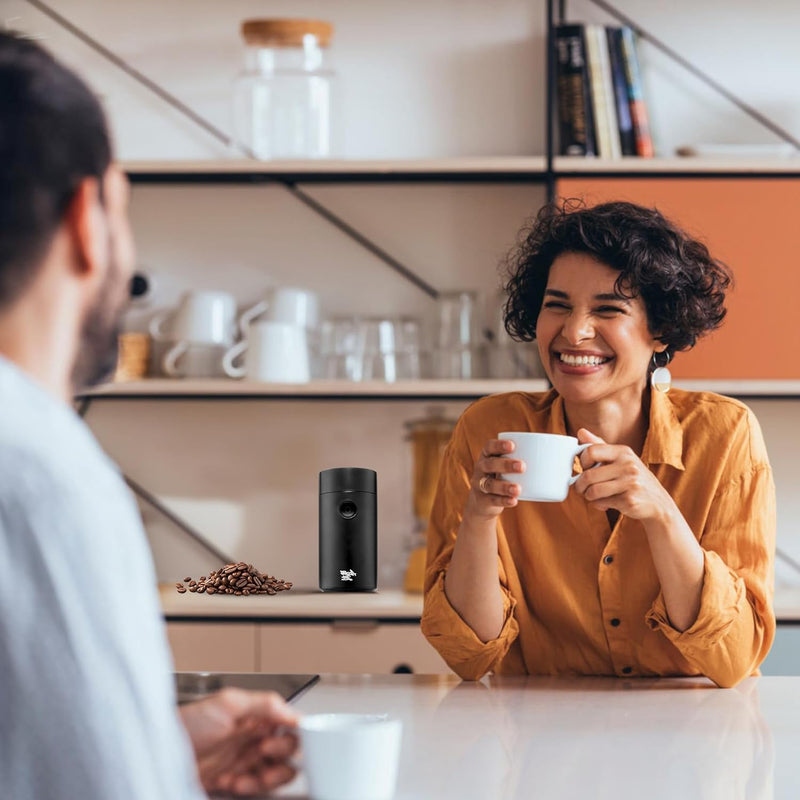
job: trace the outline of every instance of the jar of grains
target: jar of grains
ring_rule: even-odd
[[[331,156],[331,88],[335,73],[328,67],[326,51],[333,35],[333,24],[315,19],[252,19],[243,21],[241,31],[246,44],[246,68],[236,79],[234,89],[234,124],[237,141],[259,159],[289,159],[322,158]]]

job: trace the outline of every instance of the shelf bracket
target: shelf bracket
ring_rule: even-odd
[[[298,200],[342,232],[430,297],[436,299],[440,293],[431,285],[376,244],[372,240],[360,233],[340,217],[318,201],[313,198],[292,182],[282,182],[283,186]]]
[[[197,125],[225,147],[237,149],[247,157],[256,161],[253,151],[245,145],[225,133],[204,117],[185,104],[181,100],[144,74],[41,0],[24,0],[30,5],[78,39],[84,44]],[[438,291],[411,270],[320,203],[302,191],[293,183],[276,179],[276,183],[284,188],[319,216],[332,225],[393,270],[432,298],[438,297]]]

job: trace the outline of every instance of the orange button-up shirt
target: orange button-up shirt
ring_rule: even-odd
[[[449,603],[443,586],[467,499],[474,465],[485,442],[508,430],[566,434],[563,400],[555,391],[537,394],[511,393],[486,397],[469,406],[460,419],[445,453],[428,531],[428,551],[422,631],[454,671],[464,679],[478,679],[488,672],[503,674],[578,674],[632,676],[706,675],[721,686],[731,686],[756,671],[774,640],[775,622],[772,607],[775,537],[775,493],[771,470],[759,425],[749,408],[734,400],[709,393],[693,393],[674,389],[668,394],[652,392],[649,426],[641,458],[671,495],[704,551],[704,574],[699,617],[683,632],[671,627],[642,522],[620,516],[612,530],[605,512],[594,509],[573,489],[562,503],[522,502],[503,511],[497,521],[498,575],[504,603],[504,622],[498,638],[483,643]]]

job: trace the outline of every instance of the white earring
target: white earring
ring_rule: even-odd
[[[664,366],[658,366],[656,358],[656,353],[653,354],[653,362],[654,368],[651,374],[651,386],[657,391],[664,393],[668,393],[671,387],[672,376],[667,366],[671,359],[669,352],[665,352],[666,360]]]

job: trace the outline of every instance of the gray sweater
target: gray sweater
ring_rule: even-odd
[[[159,609],[154,571],[137,508],[120,474],[73,411],[30,380],[14,365],[0,356],[0,795],[9,800],[193,800],[205,797],[197,782],[190,745],[176,714],[169,653]]]

